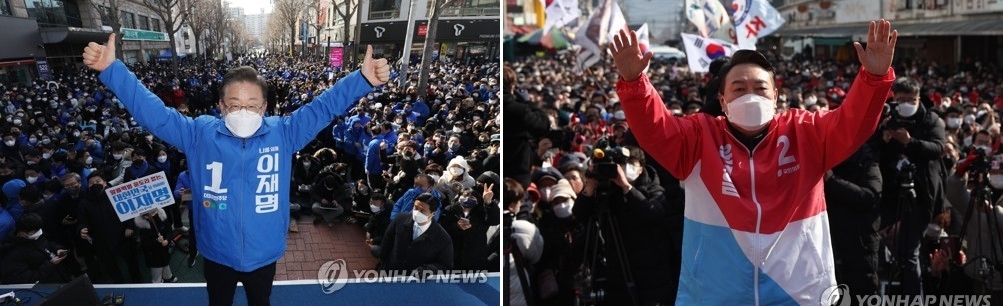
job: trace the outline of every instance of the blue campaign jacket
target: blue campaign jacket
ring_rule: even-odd
[[[200,251],[205,258],[243,272],[252,271],[277,261],[285,253],[289,216],[289,189],[292,156],[312,140],[333,118],[344,114],[348,106],[372,90],[372,86],[358,71],[351,73],[317,98],[286,117],[271,116],[264,118],[262,125],[251,137],[244,139],[233,136],[221,118],[202,116],[193,119],[182,115],[174,109],[165,107],[158,97],[149,91],[119,60],[100,74],[100,80],[117,95],[138,123],[158,138],[186,152],[193,199],[193,214]]]

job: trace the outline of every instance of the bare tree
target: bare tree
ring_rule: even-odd
[[[215,4],[208,6],[207,12],[207,18],[210,22],[204,35],[208,45],[206,48],[206,56],[214,58],[219,55],[219,49],[228,31],[231,24],[235,22],[224,10],[218,1],[210,0],[208,1]]]
[[[352,28],[351,21],[358,10],[359,0],[340,0],[343,5],[338,4],[339,0],[331,0],[334,8],[335,14],[344,21],[344,25],[343,29],[344,33],[344,40],[349,40]],[[352,56],[349,57],[349,65],[345,65],[345,70],[351,70],[347,67],[354,67],[355,58],[357,57],[356,53],[357,47],[353,45]]]
[[[306,5],[306,0],[276,0],[274,6],[273,15],[276,15],[279,21],[284,27],[284,29],[289,31],[290,36],[289,51],[291,55],[295,52],[296,26],[301,12]]]
[[[168,35],[172,57],[172,68],[175,75],[179,73],[178,55],[177,55],[175,34],[179,31],[181,27],[187,20],[189,13],[189,9],[184,0],[142,0],[141,5],[154,12],[163,22]]]
[[[196,48],[196,54],[204,54],[205,52],[202,46],[202,41],[203,37],[213,23],[219,21],[212,18],[215,18],[214,13],[217,10],[222,10],[220,2],[212,0],[189,0],[190,4],[189,3],[190,12],[188,18],[188,24],[191,29]]]
[[[308,7],[308,9],[314,11],[313,20],[311,26],[315,29],[315,33],[316,37],[315,44],[316,48],[315,48],[314,52],[319,53],[321,43],[320,40],[320,34],[327,24],[326,21],[326,10],[322,10],[321,6],[322,0],[310,0],[311,2]]]
[[[123,50],[122,46],[123,40],[121,36],[121,28],[122,26],[119,13],[118,4],[118,0],[95,0],[91,2],[92,7],[96,10],[101,18],[103,25],[110,26],[112,29],[112,33],[116,33],[118,37],[116,40],[116,58],[123,58]]]
[[[289,32],[285,28],[284,23],[277,14],[270,14],[267,21],[266,31],[263,36],[263,40],[271,51],[278,51],[284,48],[284,43],[286,40],[286,36]]]
[[[432,14],[428,22],[426,38],[424,43],[419,74],[419,81],[417,87],[417,95],[423,98],[427,93],[427,87],[429,72],[429,67],[432,61],[432,53],[437,34],[437,24],[443,9],[460,1],[458,0],[435,0],[432,10]],[[409,56],[405,54],[405,60]]]

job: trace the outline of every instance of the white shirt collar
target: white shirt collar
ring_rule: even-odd
[[[418,223],[415,223],[415,226],[418,230],[418,234],[419,236],[425,232],[426,231],[427,231],[430,226],[434,221],[434,220],[431,222],[426,223],[428,224],[422,225],[418,225]]]

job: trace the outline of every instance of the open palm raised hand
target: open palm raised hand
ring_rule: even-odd
[[[872,21],[869,25],[866,50],[858,41],[854,43],[860,63],[864,67],[866,71],[874,75],[881,76],[886,74],[892,62],[898,35],[897,30],[891,30],[890,22],[883,19],[876,21]]]
[[[620,32],[614,37],[613,42],[609,47],[613,55],[616,66],[623,80],[628,81],[633,81],[637,79],[648,64],[652,56],[651,52],[642,54],[635,31],[620,30]]]

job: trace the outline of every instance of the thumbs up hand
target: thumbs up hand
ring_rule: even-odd
[[[373,48],[370,44],[367,48],[364,60],[361,68],[361,72],[366,79],[374,86],[378,86],[386,83],[389,81],[390,73],[390,67],[386,59],[382,59],[374,60],[372,57]]]
[[[108,42],[104,45],[100,45],[94,42],[90,42],[84,50],[83,57],[83,63],[92,69],[101,72],[111,65],[115,60],[115,32],[109,35]]]

